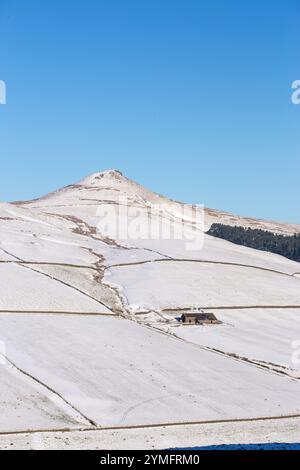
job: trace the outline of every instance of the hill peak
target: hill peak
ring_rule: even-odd
[[[97,172],[89,175],[79,182],[80,185],[85,186],[97,186],[101,185],[102,182],[107,181],[117,180],[118,181],[122,181],[126,180],[126,177],[124,177],[121,171],[114,169],[109,169],[101,172]]]

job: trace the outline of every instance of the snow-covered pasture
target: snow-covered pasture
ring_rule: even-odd
[[[60,282],[24,266],[12,264],[0,264],[0,310],[11,311],[42,311],[65,312],[100,313],[110,313],[107,309],[94,300],[88,297],[82,293]]]
[[[163,326],[164,329],[187,341],[203,346],[217,349],[229,354],[234,354],[242,358],[264,363],[266,367],[281,366],[288,368],[285,372],[300,378],[300,354],[297,362],[297,346],[300,351],[300,308],[296,309],[264,309],[218,310],[214,311],[218,319],[222,321],[222,325],[216,326],[196,326],[190,327],[182,326],[175,321],[171,326]]]
[[[204,242],[199,249],[190,250],[189,239],[180,238],[184,222],[189,226],[190,220],[181,218],[182,205],[151,192],[114,171],[94,175],[38,200],[12,204],[0,204],[0,345],[11,362],[0,364],[0,432],[88,427],[96,433],[93,423],[102,426],[121,426],[252,418],[300,414],[298,371],[292,361],[293,345],[300,337],[299,315],[300,307],[300,264],[277,255],[250,249],[205,235],[197,222],[197,234]],[[175,316],[162,310],[192,307],[260,307],[256,309],[218,310],[214,312],[224,324],[208,327],[181,327],[176,323]],[[141,237],[129,231],[126,236],[117,235],[113,224],[106,229],[100,214],[108,207],[118,207],[125,198],[131,208],[139,210]],[[283,233],[295,233],[297,226],[245,219],[206,209],[205,228],[213,222],[239,223],[248,226],[273,229]],[[160,442],[168,447],[184,441],[188,445],[201,445],[197,436],[186,430]],[[70,436],[81,446],[95,443],[94,438],[76,432]],[[219,438],[232,442],[228,429],[219,424]],[[158,207],[158,213],[152,213],[152,238],[147,226],[149,210]],[[148,430],[131,440],[144,447]],[[174,240],[161,236],[172,222]],[[248,426],[249,436],[255,436],[255,426]],[[134,212],[125,223],[136,223]],[[289,367],[280,376],[278,366]],[[112,448],[119,438],[114,435]],[[132,312],[131,320],[124,318]],[[296,427],[288,436],[294,436]]]
[[[16,432],[29,430],[52,429],[59,429],[76,427],[80,427],[80,422],[76,420],[76,413],[71,413],[63,406],[57,403],[52,394],[29,378],[18,371],[9,364],[5,364],[1,355],[0,357],[0,432]]]
[[[300,413],[299,395],[299,383],[287,377],[282,377],[254,367],[183,342],[127,320],[108,317],[30,316],[5,315],[0,317],[1,340],[5,342],[9,359],[35,377],[55,390],[80,411],[99,425],[129,425],[239,418],[282,415]]]
[[[113,285],[121,287],[129,305],[138,305],[144,310],[172,308],[232,306],[300,306],[300,282],[295,277],[252,268],[219,264],[188,262],[164,261],[130,266],[114,267],[107,271],[105,280]]]

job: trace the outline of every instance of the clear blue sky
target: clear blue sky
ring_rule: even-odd
[[[291,83],[300,77],[299,38],[300,1],[295,0],[67,0],[0,0],[0,78],[7,83],[7,104],[0,107],[0,201],[33,198],[80,179],[87,174],[109,168],[116,168],[150,188],[174,198],[247,215],[300,222],[300,138],[300,106],[291,105]]]

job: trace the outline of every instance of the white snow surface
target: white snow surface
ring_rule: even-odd
[[[33,201],[0,204],[0,353],[4,351],[15,366],[0,365],[0,432],[32,430],[55,430],[80,426],[124,426],[226,419],[269,417],[300,413],[299,390],[299,365],[294,362],[295,345],[300,338],[300,264],[280,256],[239,246],[204,234],[212,223],[217,222],[263,229],[285,234],[300,232],[300,225],[254,220],[209,209],[193,224],[183,210],[191,207],[151,192],[114,170],[92,174],[81,181]],[[183,310],[192,307],[211,309],[223,323],[215,326],[182,327],[175,319]],[[119,233],[113,223],[108,225],[101,215],[113,208],[120,214],[119,222],[129,224],[129,233]],[[180,239],[183,229],[202,243],[196,248],[188,247],[186,239]],[[162,237],[172,223],[172,237]],[[137,237],[134,228],[144,236]],[[129,212],[123,215],[127,203]]]
[[[288,375],[300,378],[300,356],[297,350],[299,351],[300,325],[300,309],[267,309],[260,308],[256,309],[214,310],[215,315],[223,324],[216,326],[198,326],[191,328],[184,326],[176,321],[175,314],[169,315],[169,323],[160,325],[161,329],[182,338],[187,341],[201,346],[220,350],[227,354],[232,354],[241,358],[246,358],[250,361],[259,363],[270,370],[280,370]]]
[[[139,305],[146,310],[161,310],[167,308],[174,308],[236,306],[300,306],[299,280],[294,277],[254,268],[247,268],[239,266],[223,265],[217,265],[208,263],[186,262],[166,260],[131,266],[122,266],[110,268],[107,278],[110,283],[123,286],[124,294],[129,304]]]
[[[0,449],[7,449],[42,450],[53,449],[62,450],[66,449],[73,450],[79,449],[84,450],[131,450],[189,448],[193,447],[237,445],[244,449],[256,447],[261,450],[260,445],[269,449],[299,449],[300,418],[288,418],[288,419],[234,422],[181,425],[138,428],[139,429],[120,429],[72,430],[68,432],[51,431],[47,432],[25,433],[0,436]]]
[[[100,426],[150,424],[176,422],[273,416],[300,413],[300,405],[298,396],[299,384],[287,377],[279,377],[268,372],[198,348],[162,334],[128,320],[105,317],[61,317],[57,320],[53,315],[48,317],[40,316],[28,316],[24,322],[17,316],[0,317],[0,331],[10,359],[35,377],[54,388],[70,403]]]
[[[0,290],[0,310],[35,311],[89,312],[93,313],[102,312],[106,309],[90,298],[68,286],[62,284],[54,279],[45,276],[22,265],[17,265],[12,264],[8,265],[0,265],[0,275],[1,279]],[[12,287],[17,293],[17,295],[12,295]]]
[[[79,423],[61,407],[58,406],[53,400],[51,394],[42,389],[27,377],[20,373],[9,364],[5,363],[1,358],[0,373],[0,405],[1,409],[0,428],[0,432],[8,432],[59,428],[68,427],[72,428],[79,427]]]

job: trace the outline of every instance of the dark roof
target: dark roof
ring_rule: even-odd
[[[217,320],[216,316],[212,313],[196,313],[198,312],[193,313],[191,312],[187,312],[189,313],[185,313],[182,315],[186,318],[196,318],[200,320]]]

